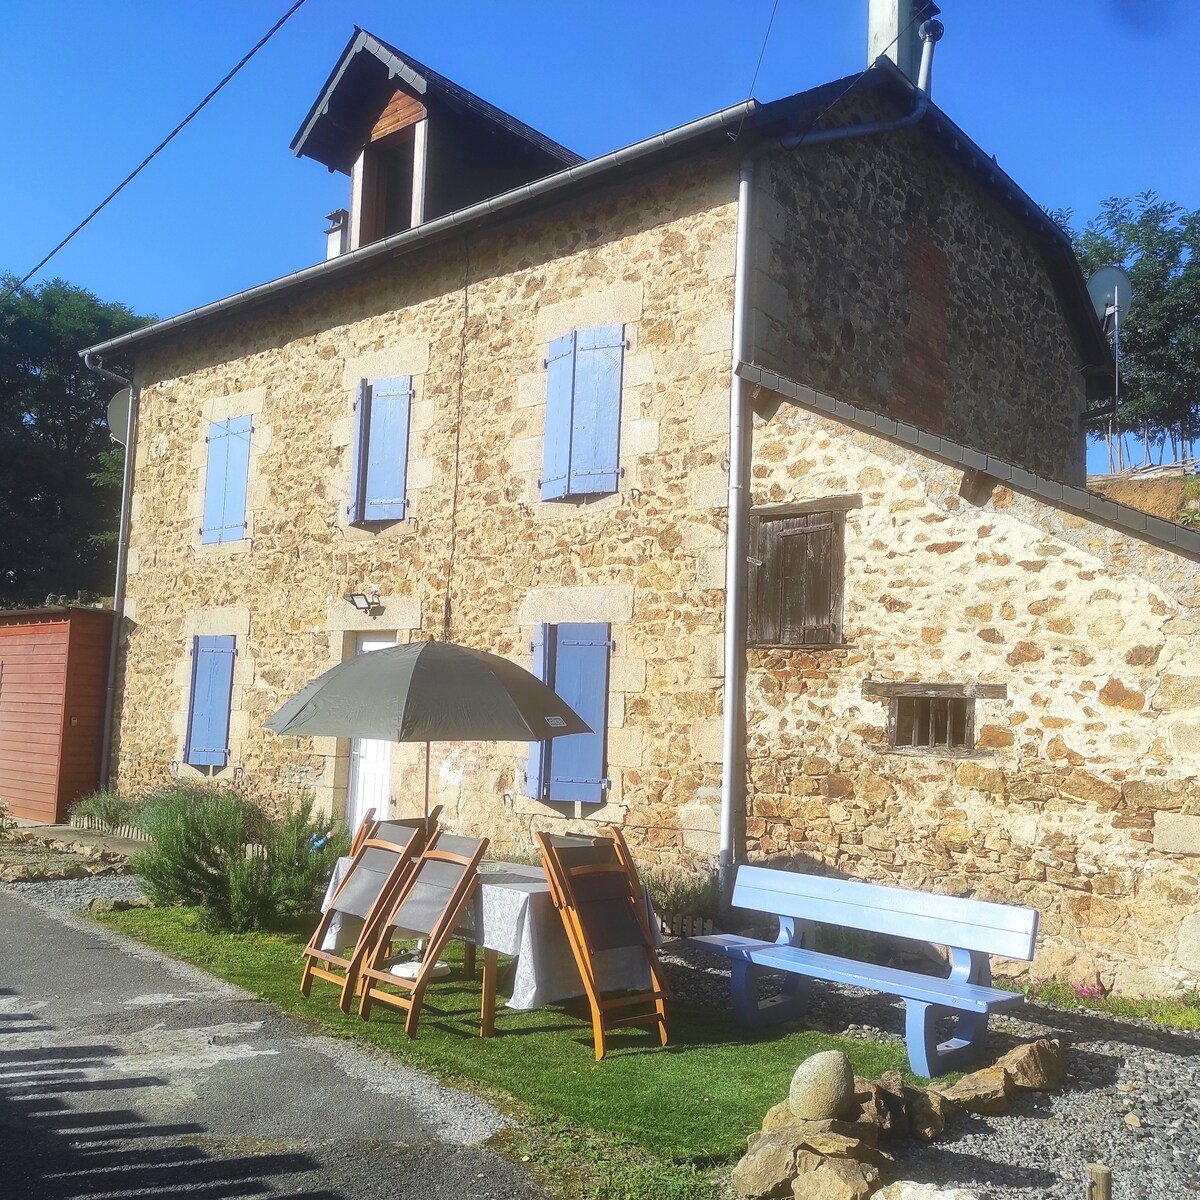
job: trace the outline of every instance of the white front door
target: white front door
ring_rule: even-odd
[[[368,809],[374,809],[376,819],[388,819],[390,802],[391,742],[371,739],[355,739],[351,741],[346,816],[351,833],[356,831]],[[356,653],[360,654],[395,646],[394,639],[363,635],[359,639]]]

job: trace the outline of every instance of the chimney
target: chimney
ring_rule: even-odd
[[[918,83],[922,53],[921,25],[937,16],[941,9],[929,0],[869,0],[868,65],[872,64],[881,56],[889,57],[914,84]]]
[[[326,260],[331,259],[345,253],[349,247],[349,215],[346,209],[337,209],[325,217],[330,224],[326,231],[327,241]]]

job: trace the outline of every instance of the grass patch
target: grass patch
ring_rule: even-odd
[[[1081,989],[1052,980],[1044,980],[1033,984],[1013,980],[1005,985],[1021,991],[1031,1000],[1041,1001],[1061,1008],[1099,1012],[1120,1018],[1147,1019],[1162,1024],[1184,1029],[1200,1029],[1200,988],[1177,997],[1133,996],[1119,993],[1099,994],[1093,989]]]
[[[100,917],[104,924],[201,967],[334,1034],[372,1044],[449,1081],[465,1082],[513,1097],[529,1110],[517,1140],[526,1139],[534,1173],[577,1170],[587,1175],[569,1187],[560,1181],[562,1194],[607,1196],[617,1200],[653,1197],[694,1200],[712,1195],[705,1171],[744,1154],[746,1134],[758,1128],[767,1109],[786,1095],[791,1076],[800,1061],[821,1049],[843,1048],[860,1075],[875,1077],[888,1070],[908,1071],[903,1049],[791,1029],[745,1030],[717,1011],[674,1004],[670,1011],[671,1044],[664,1049],[643,1030],[613,1032],[608,1057],[599,1064],[593,1060],[590,1019],[583,1002],[522,1013],[499,1009],[495,1039],[478,1038],[479,982],[452,977],[431,985],[415,1041],[406,1040],[397,1015],[377,1007],[369,1022],[339,1013],[333,986],[316,981],[309,1001],[299,996],[300,953],[309,929],[224,935],[205,933],[191,909],[129,910]]]

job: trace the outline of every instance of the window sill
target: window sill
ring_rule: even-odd
[[[940,747],[899,746],[887,746],[878,748],[883,754],[913,757],[957,759],[969,759],[991,761],[995,759],[995,755],[992,751],[973,748],[969,749],[955,749]]]
[[[858,649],[860,644],[840,642],[838,643],[813,643],[809,644],[797,643],[776,644],[764,643],[750,643],[746,646],[748,650],[780,650],[806,652]]]

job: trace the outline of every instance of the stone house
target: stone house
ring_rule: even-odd
[[[137,401],[114,765],[120,787],[134,791],[180,776],[235,782],[277,802],[307,789],[335,816],[419,808],[423,779],[417,746],[275,737],[261,721],[327,666],[379,645],[437,635],[528,662],[594,719],[595,735],[543,747],[434,745],[432,786],[450,824],[528,848],[534,828],[618,821],[645,859],[690,864],[769,856],[869,879],[1033,904],[1044,914],[1040,969],[1162,989],[1200,976],[1200,672],[1195,665],[1200,537],[1084,491],[1083,417],[1108,353],[1066,239],[1031,200],[892,64],[767,105],[751,100],[588,163],[365,32],[355,32],[292,146],[350,180],[349,214],[334,214],[326,262],[90,349],[89,361],[132,370]]]

